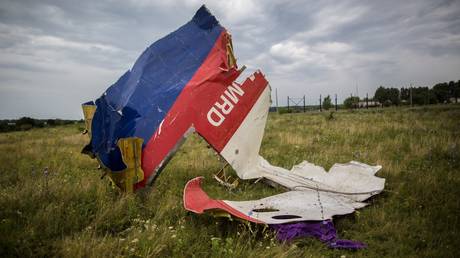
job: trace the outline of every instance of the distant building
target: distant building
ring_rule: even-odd
[[[449,97],[449,102],[452,103],[459,103],[460,102],[460,98],[451,97],[450,99]]]
[[[367,105],[369,106],[367,107],[380,107],[381,105],[381,103],[377,101],[369,100],[368,102],[367,100],[367,104],[366,104],[366,101],[359,101],[358,104],[358,108],[366,108],[366,105]]]

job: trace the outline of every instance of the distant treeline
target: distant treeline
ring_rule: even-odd
[[[406,104],[421,105],[444,103],[457,103],[460,96],[460,80],[456,82],[453,81],[435,84],[432,88],[427,87],[397,88],[387,88],[380,86],[376,91],[374,95],[374,100],[378,101],[385,106]]]
[[[39,128],[57,126],[61,125],[72,124],[80,121],[76,120],[53,119],[36,119],[28,117],[23,117],[16,120],[0,120],[0,132],[18,131],[23,130],[21,131],[29,130],[33,128]]]
[[[368,99],[352,95],[344,100],[342,105],[334,102],[330,95],[323,95],[320,99],[319,105],[301,105],[297,104],[292,106],[282,107],[271,107],[269,112],[289,113],[293,113],[317,110],[342,109],[347,109],[375,107],[398,105],[418,105],[439,104],[456,103],[460,102],[460,79],[456,82],[453,81],[435,84],[433,87],[422,86],[405,88],[396,88],[380,86],[376,91],[373,96]]]

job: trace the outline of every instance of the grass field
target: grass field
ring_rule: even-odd
[[[109,186],[107,178],[100,179],[102,172],[97,169],[97,162],[79,153],[88,139],[80,134],[82,124],[0,134],[0,257],[21,256],[104,257],[118,256],[239,257],[342,257],[460,257],[460,105],[413,108],[394,108],[334,113],[332,119],[328,112],[299,114],[270,114],[260,154],[273,164],[288,168],[304,160],[329,168],[335,163],[355,160],[370,164],[379,164],[384,167],[377,175],[386,178],[386,191],[370,201],[371,205],[351,215],[334,219],[340,238],[359,240],[368,244],[368,248],[360,251],[331,250],[317,240],[306,238],[287,243],[277,243],[272,232],[266,227],[186,212],[182,205],[182,190],[188,180],[197,176],[206,176],[204,188],[212,197],[239,200],[263,197],[282,191],[267,186],[260,182],[244,181],[234,192],[229,192],[212,179],[212,174],[222,166],[217,157],[197,135],[191,136],[162,173],[153,188],[134,195],[124,195]],[[49,173],[46,177],[43,172],[47,166]]]

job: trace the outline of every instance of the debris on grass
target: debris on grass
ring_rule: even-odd
[[[238,67],[234,54],[231,34],[222,26],[206,7],[202,6],[191,20],[180,28],[149,46],[137,60],[131,70],[127,71],[94,102],[90,101],[83,104],[87,134],[91,142],[81,151],[98,160],[112,182],[123,191],[129,193],[154,184],[155,180],[184,141],[192,132],[196,132],[233,168],[240,180],[264,179],[287,188],[287,192],[253,201],[239,201],[213,200],[200,188],[201,178],[195,178],[188,182],[184,191],[184,208],[197,213],[209,211],[218,216],[231,215],[250,222],[275,225],[281,238],[291,239],[291,235],[315,235],[311,229],[317,226],[304,221],[324,221],[317,225],[328,225],[333,233],[332,216],[348,214],[367,205],[363,201],[381,192],[384,187],[385,179],[374,176],[381,166],[372,166],[354,161],[344,164],[336,164],[328,171],[305,160],[289,170],[271,165],[259,153],[271,102],[271,88],[264,74],[259,69],[241,82],[236,81],[246,67]],[[214,176],[219,183],[231,189],[235,189],[240,181],[228,178],[223,169]],[[336,236],[328,244],[332,247],[338,246],[353,249],[361,245],[336,240]],[[301,148],[297,145],[292,145],[296,150]],[[331,111],[329,120],[334,119]],[[176,232],[171,225],[170,231]],[[320,239],[326,235],[320,234]]]

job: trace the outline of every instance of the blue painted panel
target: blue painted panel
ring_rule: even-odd
[[[192,20],[174,32],[155,42],[145,50],[135,63],[132,69],[119,78],[96,102],[97,107],[92,124],[92,151],[97,155],[104,165],[113,171],[119,171],[126,168],[122,161],[120,152],[116,144],[118,139],[128,137],[139,137],[144,139],[145,145],[157,129],[160,123],[172,106],[184,87],[200,67],[213,47],[217,39],[224,29],[203,5],[197,12]]]

